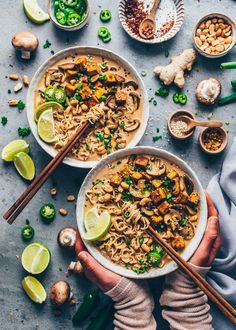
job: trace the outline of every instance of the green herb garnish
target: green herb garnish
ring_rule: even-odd
[[[24,137],[29,135],[31,132],[30,128],[18,128],[18,132],[19,136],[20,136]]]
[[[6,125],[8,121],[7,117],[3,116],[2,118],[1,116],[1,123],[4,127]]]
[[[103,140],[103,136],[100,132],[96,132],[94,133],[95,137],[99,140],[98,141],[102,142]]]
[[[50,47],[51,45],[51,44],[47,38],[44,44],[43,45],[44,50],[45,49]]]
[[[23,110],[25,107],[25,103],[21,100],[19,100],[17,104],[17,106],[19,110]]]
[[[169,95],[169,89],[166,87],[161,87],[155,91],[155,95],[157,96],[166,97]]]

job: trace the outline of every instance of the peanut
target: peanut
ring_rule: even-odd
[[[29,86],[30,81],[28,76],[27,75],[23,75],[23,83],[26,87]]]
[[[75,200],[75,196],[71,194],[72,195],[67,195],[67,201],[74,201]]]
[[[51,196],[55,196],[57,193],[57,188],[56,187],[52,187],[50,190],[50,192]]]
[[[18,100],[12,99],[13,100],[9,100],[8,103],[10,106],[16,106],[18,104]]]
[[[20,77],[16,74],[13,74],[9,75],[9,78],[12,80],[18,80],[19,78]]]
[[[60,207],[59,212],[62,216],[66,216],[68,213],[66,209],[65,208],[61,208]]]
[[[16,84],[14,88],[14,92],[16,93],[20,91],[23,87],[22,82],[21,84],[20,82]]]

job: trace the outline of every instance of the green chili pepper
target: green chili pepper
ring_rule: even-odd
[[[79,14],[75,13],[72,13],[68,15],[67,19],[67,23],[69,26],[73,26],[79,24],[81,21],[81,16]]]
[[[65,14],[67,16],[71,14],[76,13],[74,9],[70,8],[65,8],[63,11]]]
[[[185,105],[187,102],[187,97],[184,93],[180,93],[179,96],[179,102],[181,105]]]
[[[55,99],[55,94],[54,96],[55,88],[53,86],[49,86],[45,89],[44,93],[44,97],[45,97],[47,101],[54,101]]]
[[[147,257],[147,261],[153,265],[155,267],[156,265],[157,267],[160,262],[161,262],[162,258],[162,255],[157,251],[152,251],[148,253]]]
[[[74,316],[73,315],[72,321],[75,326],[80,325],[92,312],[99,302],[100,300],[99,295],[99,291],[95,291],[87,294],[84,296],[82,304],[80,306]]]
[[[114,312],[113,309],[113,305],[110,303],[106,305],[106,306],[99,310],[96,316],[91,322],[87,328],[86,330],[101,330],[105,329],[110,320],[113,316]]]
[[[105,27],[100,27],[98,30],[98,36],[103,39],[104,38],[108,36],[109,32],[107,28]]]
[[[102,39],[103,42],[105,43],[109,42],[112,38],[112,36],[110,32],[108,32],[107,36],[103,38]]]
[[[26,241],[27,241],[33,238],[34,234],[34,230],[32,226],[28,225],[25,225],[21,230],[21,234],[23,239]]]
[[[100,13],[100,18],[102,22],[105,22],[110,21],[110,20],[112,16],[111,12],[108,10],[102,10]]]
[[[51,221],[55,218],[56,212],[56,210],[53,204],[49,203],[47,203],[42,206],[40,210],[40,214],[43,219],[49,221],[47,220]]]
[[[178,104],[179,102],[179,93],[175,93],[172,98],[174,102],[174,103]]]
[[[59,24],[64,25],[66,24],[66,16],[64,12],[62,11],[57,11],[55,15],[57,20]]]
[[[59,103],[60,103],[60,104],[65,102],[66,100],[67,95],[66,94],[65,90],[60,87],[56,88],[55,87],[54,94],[54,100]]]
[[[106,101],[107,97],[104,95],[103,94],[100,98],[101,101]]]
[[[58,6],[61,11],[64,11],[66,7],[64,1],[63,0],[59,0]]]
[[[54,4],[54,10],[56,13],[59,9],[59,1],[55,1]]]
[[[63,0],[63,2],[65,5],[66,6],[71,7],[75,7],[77,5],[78,1],[79,0]]]

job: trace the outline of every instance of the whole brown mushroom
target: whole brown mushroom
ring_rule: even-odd
[[[195,92],[196,97],[198,101],[199,102],[206,105],[211,105],[215,104],[220,95],[221,91],[221,85],[220,81],[214,78],[210,77],[210,78],[200,81],[197,86]]]
[[[63,248],[70,250],[74,250],[75,245],[76,241],[76,236],[77,232],[75,228],[71,227],[64,227],[59,231],[57,239],[58,240],[58,244]]]
[[[71,290],[70,285],[65,281],[61,280],[56,282],[51,286],[49,294],[49,298],[52,304],[59,306],[64,305],[65,303],[70,301],[71,295]]]
[[[39,43],[38,39],[34,33],[25,31],[26,32],[22,32],[15,34],[12,38],[12,44],[14,48],[21,52],[21,58],[24,59],[30,59],[31,53],[37,49]]]

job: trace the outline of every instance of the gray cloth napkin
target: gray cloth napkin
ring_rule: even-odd
[[[223,163],[222,169],[220,173],[213,177],[208,186],[207,190],[211,196],[216,207],[219,213],[220,226],[221,230],[222,244],[219,252],[210,271],[207,276],[208,280],[222,296],[236,308],[236,137]],[[211,313],[213,317],[213,327],[217,330],[235,330],[236,328],[226,317],[213,306],[211,306]]]

